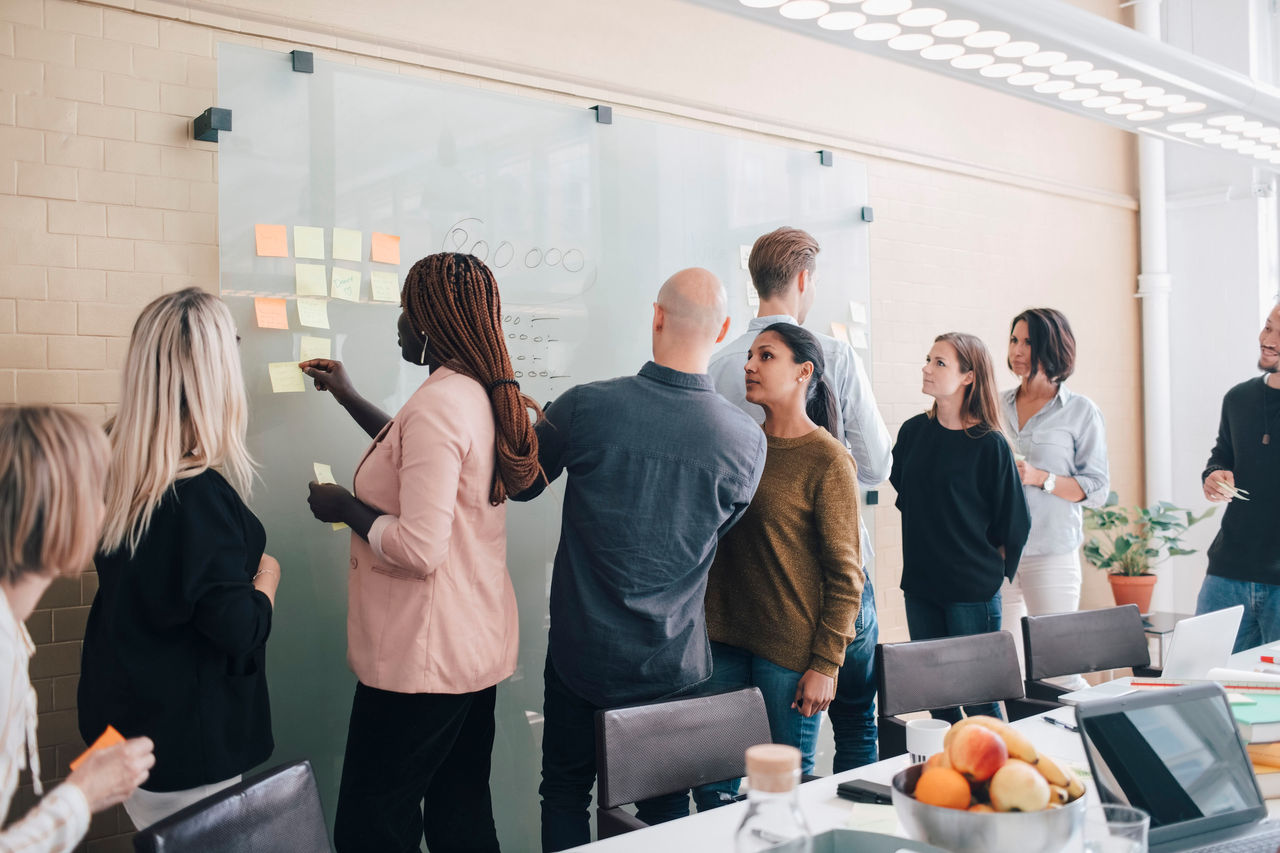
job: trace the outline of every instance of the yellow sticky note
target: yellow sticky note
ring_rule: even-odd
[[[335,227],[332,231],[332,255],[334,260],[344,260],[358,262],[362,261],[362,232],[358,230]]]
[[[320,227],[304,226],[294,226],[294,253],[297,258],[325,259],[324,247],[324,229]]]
[[[304,264],[300,263],[295,265],[295,271],[296,293],[301,296],[327,296],[326,279],[326,266],[317,264]]]
[[[317,483],[324,484],[336,484],[336,480],[333,475],[330,465],[324,463],[316,462],[313,465]],[[338,522],[331,524],[332,529],[336,531],[347,527],[346,523]]]
[[[400,264],[400,237],[396,235],[391,235],[378,232],[373,232],[371,236],[371,260],[376,262],[394,264]]]
[[[337,267],[333,267],[331,281],[331,293],[332,297],[352,302],[359,302],[361,276],[360,271]]]
[[[274,393],[284,393],[301,392],[305,390],[304,375],[298,366],[298,362],[289,361],[268,363],[271,385]]]
[[[848,333],[848,328],[845,323],[833,321],[831,324],[831,332],[832,336],[840,340],[843,340],[847,339]]]
[[[285,225],[255,224],[255,233],[256,255],[267,257],[288,257],[287,238]]]
[[[371,286],[371,296],[373,300],[385,302],[399,302],[400,294],[397,274],[395,272],[375,270],[370,272]]]
[[[257,326],[261,328],[270,329],[288,329],[287,306],[286,300],[282,298],[257,297],[254,301]]]
[[[322,299],[300,298],[296,301],[300,325],[309,327],[326,329],[330,328],[327,311],[327,302]]]
[[[315,359],[331,359],[331,342],[330,338],[301,335],[299,361],[303,362]]]

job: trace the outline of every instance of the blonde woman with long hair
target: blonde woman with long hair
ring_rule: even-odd
[[[953,332],[937,336],[922,368],[922,391],[935,399],[931,409],[904,422],[897,436],[890,479],[897,493],[896,505],[902,515],[903,568],[901,581],[910,639],[919,640],[993,632],[1001,630],[1001,584],[1014,576],[1030,527],[1030,517],[1012,451],[1002,430],[990,353],[980,339],[968,334]],[[966,706],[965,713],[999,716],[998,705]],[[945,709],[932,715],[952,722],[960,720],[959,709]]]
[[[239,780],[242,773],[269,757],[273,749],[264,655],[281,568],[265,551],[266,531],[246,505],[255,466],[246,449],[247,406],[233,321],[227,308],[218,298],[194,288],[162,296],[144,308],[134,327],[127,356],[119,412],[108,426],[111,452],[106,481],[106,518],[96,563],[100,584],[86,626],[78,698],[80,733],[90,742],[110,723],[127,736],[146,735],[154,741],[157,764],[148,782],[124,804],[139,829]]]
[[[28,766],[36,795],[43,795],[39,754],[36,748],[36,696],[28,675],[28,661],[35,648],[24,624],[48,585],[57,577],[76,577],[91,560],[103,516],[103,476],[108,448],[101,430],[71,412],[41,406],[0,408],[0,713],[0,811],[8,813],[22,767]],[[72,850],[88,830],[90,815],[125,800],[146,777],[154,761],[151,741],[142,737],[90,754],[78,768],[31,809],[0,832],[0,850],[57,853]]]

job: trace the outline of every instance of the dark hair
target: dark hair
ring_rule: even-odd
[[[948,332],[936,337],[935,342],[947,342],[955,349],[961,371],[974,373],[973,381],[966,389],[961,413],[964,420],[973,422],[973,426],[965,428],[965,434],[976,439],[990,432],[1004,433],[1002,419],[997,400],[993,368],[989,352],[984,343],[977,337],[966,333]],[[938,413],[936,400],[929,412],[930,417],[936,419]]]
[[[805,231],[788,227],[781,227],[758,238],[751,249],[748,265],[753,285],[762,299],[771,298],[784,292],[791,281],[802,269],[812,273],[816,266],[816,256],[820,250],[818,242]]]
[[[501,305],[496,281],[490,269],[479,259],[469,254],[440,253],[418,260],[407,274],[400,298],[414,328],[425,333],[433,353],[445,365],[476,380],[486,388],[495,418],[497,462],[489,502],[500,505],[508,495],[528,489],[542,472],[538,460],[538,442],[528,413],[531,409],[540,420],[542,411],[534,400],[519,391],[501,327]]]
[[[1023,311],[1011,321],[1010,333],[1020,320],[1027,324],[1031,353],[1030,370],[1032,375],[1041,370],[1051,382],[1058,384],[1066,380],[1074,372],[1076,342],[1068,320],[1061,312],[1051,308],[1034,308]]]
[[[825,429],[838,439],[843,440],[835,431],[837,420],[837,407],[834,393],[825,377],[825,358],[818,338],[800,326],[792,323],[782,322],[771,324],[759,333],[773,332],[779,336],[790,351],[794,362],[799,365],[809,361],[813,366],[813,372],[806,398],[806,414],[818,426]]]

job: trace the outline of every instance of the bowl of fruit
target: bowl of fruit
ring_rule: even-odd
[[[976,715],[958,722],[947,733],[943,751],[896,774],[892,786],[892,797],[897,816],[908,836],[957,853],[1053,853],[1078,848],[1082,837],[1086,804],[1083,784],[1075,774],[1036,750],[1027,738],[1002,720]]]

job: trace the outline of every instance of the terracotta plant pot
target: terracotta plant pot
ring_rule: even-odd
[[[1149,612],[1151,599],[1157,578],[1154,574],[1147,574],[1136,576],[1128,576],[1113,574],[1108,574],[1108,580],[1111,585],[1114,599],[1117,606],[1129,604],[1136,604],[1140,612],[1144,614]]]

